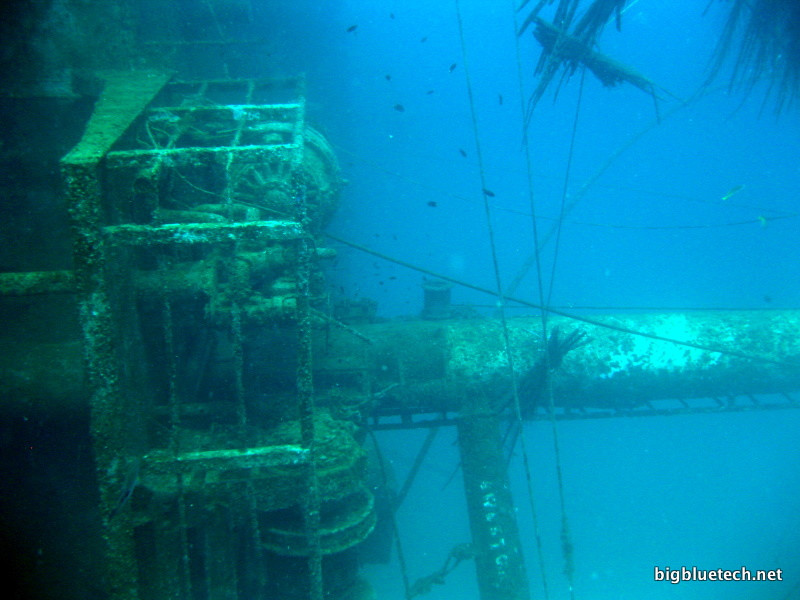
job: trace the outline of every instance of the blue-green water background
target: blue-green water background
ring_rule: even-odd
[[[490,288],[494,281],[466,81],[468,66],[487,188],[492,189],[492,220],[502,280],[507,284],[531,252],[531,222],[523,153],[518,66],[529,94],[538,47],[530,34],[521,38],[518,62],[511,2],[461,1],[466,55],[461,51],[455,2],[350,2],[276,7],[274,15],[285,37],[274,68],[309,74],[309,118],[335,144],[348,185],[330,231],[390,255]],[[565,221],[553,284],[553,303],[569,306],[740,308],[796,307],[800,301],[797,218],[760,221],[797,211],[800,146],[797,110],[775,115],[760,85],[749,94],[728,91],[723,75],[704,97],[670,115],[677,102],[666,97],[660,106],[664,120],[614,162]],[[575,547],[575,597],[595,600],[688,598],[777,599],[797,595],[800,489],[797,413],[793,412],[562,423],[559,427],[566,505]],[[609,27],[601,39],[602,51],[632,66],[680,98],[691,98],[703,81],[725,17],[725,2],[701,16],[706,2],[640,0],[624,14],[621,33]],[[411,580],[438,569],[452,545],[470,539],[459,478],[441,490],[458,460],[453,431],[440,435],[414,489],[398,515]],[[567,190],[574,194],[625,141],[651,123],[655,115],[651,98],[627,84],[610,90],[586,75]],[[534,115],[529,131],[538,215],[558,216],[580,83],[577,75],[562,88],[556,102],[546,93]],[[384,317],[417,313],[420,303],[420,274],[341,247],[339,262],[330,274],[332,284],[346,296],[375,298]],[[534,468],[534,486],[551,598],[568,598],[559,535],[561,518],[549,424],[529,425],[526,435]],[[784,569],[785,583],[654,583],[655,566]],[[517,455],[511,467],[533,597],[543,597],[524,476]],[[400,477],[409,468],[423,435],[405,432],[381,436]],[[478,598],[472,567],[464,564],[430,598]],[[367,569],[381,597],[402,598],[397,564]],[[456,303],[491,304],[493,300],[456,287],[453,294]],[[517,294],[536,300],[535,279],[529,275]],[[547,275],[554,255],[552,242],[543,255]],[[727,201],[720,200],[732,187],[745,186]],[[542,217],[538,226],[547,231],[553,221]]]
[[[494,192],[490,205],[501,278],[506,286],[532,252],[530,208],[522,143],[521,106],[536,83],[532,75],[539,49],[529,33],[515,43],[512,1],[461,0],[464,42],[462,51],[455,1],[332,0],[254,1],[250,35],[269,40],[268,51],[228,53],[231,76],[307,75],[308,120],[335,146],[347,184],[329,232],[397,258],[491,289],[495,282],[466,77],[471,81],[486,187]],[[565,221],[553,281],[553,303],[564,306],[767,309],[800,306],[800,238],[797,219],[800,146],[797,108],[776,116],[764,101],[765,81],[748,94],[727,90],[724,73],[703,97],[683,108],[666,94],[661,105],[663,120],[609,166]],[[797,411],[559,423],[558,429],[566,508],[575,549],[575,599],[782,599],[800,595],[800,460]],[[621,33],[610,26],[600,40],[601,51],[634,67],[681,99],[691,98],[703,82],[729,3],[718,2],[703,16],[706,2],[637,0],[623,16]],[[460,477],[444,487],[459,458],[452,429],[441,431],[398,517],[411,581],[439,569],[452,546],[470,540]],[[567,191],[574,195],[628,139],[649,125],[655,116],[652,99],[629,85],[606,90],[588,73],[584,82]],[[578,74],[563,86],[555,103],[550,90],[539,103],[529,128],[539,228],[548,231],[561,203],[581,78]],[[422,274],[335,244],[340,256],[327,273],[331,288],[343,297],[376,299],[381,317],[417,315],[422,302]],[[561,514],[550,425],[539,422],[526,427],[550,598],[568,599],[560,539]],[[784,570],[784,583],[653,583],[653,566]],[[533,597],[543,598],[529,501],[517,448],[510,470]],[[409,469],[425,432],[394,432],[378,436],[400,481]],[[427,598],[478,598],[473,566],[466,562]],[[404,598],[397,562],[364,568],[382,600]],[[213,23],[192,16],[202,13],[195,0],[174,0],[185,10],[184,33],[214,37]],[[495,300],[456,286],[454,303],[490,306]],[[145,20],[161,20],[164,0],[141,0]],[[220,77],[212,64],[188,65],[187,77]],[[515,294],[536,302],[539,295],[531,273]],[[542,254],[548,286],[555,252],[551,242]],[[745,186],[728,200],[721,199],[736,186]]]

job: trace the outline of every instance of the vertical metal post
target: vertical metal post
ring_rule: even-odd
[[[305,231],[305,236],[297,240],[297,294],[296,313],[298,342],[297,357],[297,390],[302,446],[308,449],[307,480],[308,487],[303,507],[308,553],[309,600],[323,600],[324,594],[320,532],[320,497],[316,464],[315,431],[314,417],[315,409],[312,369],[312,356],[313,336],[310,307],[312,260],[312,254],[306,200],[306,187],[298,172],[303,160],[305,141],[305,80],[299,80],[298,85],[297,111],[293,134],[293,155],[291,161],[296,199],[296,217]]]
[[[209,520],[209,525],[205,532],[206,577],[208,584],[208,599],[213,600],[238,600],[238,579],[236,569],[236,556],[235,539],[231,521],[231,516],[229,507],[218,506],[214,508]]]
[[[240,440],[243,445],[249,445],[252,436],[248,429],[248,423],[244,381],[244,337],[241,306],[239,304],[239,290],[231,303],[231,331],[234,360],[234,384],[236,399],[237,424],[240,430]],[[242,493],[246,501],[244,505],[253,555],[255,562],[259,567],[254,570],[255,582],[259,594],[264,595],[267,583],[267,578],[263,567],[264,561],[264,553],[262,549],[262,539],[255,491],[252,479],[243,484]]]
[[[458,435],[466,498],[474,549],[478,584],[481,600],[527,600],[529,596],[529,587],[521,549],[521,544],[502,446],[499,418],[491,412],[487,402],[478,396],[465,401],[466,406],[458,425]]]
[[[110,600],[136,600],[138,596],[137,568],[130,515],[126,513],[114,514],[128,469],[124,440],[120,433],[125,430],[126,417],[123,402],[123,393],[118,370],[117,345],[112,311],[105,276],[105,255],[101,227],[101,190],[98,175],[98,159],[94,156],[84,159],[62,162],[62,172],[66,183],[74,236],[73,248],[80,317],[90,391],[90,419],[100,503],[108,576],[107,586]]]
[[[170,300],[165,298],[162,312],[169,384],[170,428],[170,448],[177,463],[181,451],[180,444],[180,401],[177,388],[177,367],[175,353],[172,307]],[[179,469],[176,473],[176,499],[178,515],[178,532],[180,543],[180,556],[179,569],[177,573],[179,577],[179,597],[188,600],[192,599],[192,589],[191,572],[189,552],[190,546],[187,533],[188,524],[184,488],[184,479],[183,472]]]
[[[309,301],[310,289],[311,253],[308,240],[302,239],[298,243],[298,255],[297,284],[298,288],[297,311],[298,350],[297,357],[297,391],[300,415],[302,445],[309,450],[309,461],[307,467],[308,488],[304,504],[304,514],[306,533],[308,544],[308,560],[310,600],[323,600],[322,553],[319,533],[320,521],[320,500],[316,468],[313,385],[312,374],[312,331]]]

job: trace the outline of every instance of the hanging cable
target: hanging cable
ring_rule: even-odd
[[[491,217],[491,212],[485,177],[484,167],[471,80],[459,0],[455,0],[458,25],[459,37],[464,67],[473,132],[475,143],[482,191],[493,264],[499,312],[502,328],[506,362],[510,377],[512,390],[512,396],[517,418],[521,423],[521,413],[518,389],[505,309],[505,302],[502,285]],[[532,479],[527,450],[523,438],[520,444],[524,460],[528,494],[533,518],[536,522],[536,514],[532,485]],[[541,539],[537,524],[535,533],[537,540],[537,545],[540,567],[543,563],[543,553],[541,545]],[[545,581],[545,569],[541,569],[543,581]],[[545,590],[547,595],[547,588],[545,583]]]
[[[460,0],[455,0],[460,43],[464,67],[471,121],[479,170],[479,175],[487,226],[487,231],[489,238],[493,268],[499,303],[499,310],[504,331],[507,336],[507,329],[505,320],[504,305],[498,259],[495,241],[495,236],[492,224],[491,212],[485,174],[485,170],[479,133],[469,66],[466,53],[466,46],[461,15]],[[507,359],[512,362],[511,355],[507,348]]]
[[[800,364],[789,360],[780,360],[754,354],[750,354],[724,348],[695,343],[636,330],[576,314],[551,306],[547,306],[511,296],[504,296],[505,300],[580,322],[598,327],[636,336],[670,343],[680,346],[711,352],[757,362],[792,368],[799,368]],[[393,263],[442,280],[451,282],[460,286],[493,296],[498,297],[497,291],[486,288],[392,257],[359,244],[354,243],[332,234],[325,232],[325,236],[342,244]]]
[[[787,211],[779,209],[712,200],[650,189],[644,189],[621,185],[597,185],[607,190],[633,192],[645,197],[722,206],[757,212],[758,217],[717,223],[686,223],[670,225],[628,224],[609,222],[597,222],[574,220],[567,220],[566,216],[577,203],[576,198],[583,198],[599,178],[599,171],[570,196],[562,223],[589,227],[632,230],[693,230],[754,225],[765,225],[770,222],[799,217],[800,213]],[[390,175],[408,184],[434,193],[439,197],[470,203],[474,199],[433,186],[381,165],[340,145],[335,145],[336,150],[353,158],[371,169]],[[535,261],[535,257],[530,255],[520,272],[506,289],[506,295],[513,295],[520,282]],[[530,212],[504,206],[495,202],[491,204],[493,210],[530,217]],[[415,153],[420,162],[444,161],[434,156]],[[560,218],[556,216],[548,216],[538,213],[536,219],[553,221],[555,227]],[[555,228],[542,237],[540,251],[555,232]],[[190,182],[184,182],[201,192],[216,196],[220,195],[200,188]],[[264,210],[263,206],[237,200],[238,204],[255,207]],[[505,174],[509,176],[517,172],[506,170]],[[617,158],[622,152],[615,152],[612,158]],[[608,169],[605,165],[602,172]]]
[[[558,428],[555,416],[554,392],[550,365],[548,365],[546,387],[548,411],[553,439],[554,454],[562,524],[561,531],[562,552],[564,560],[564,573],[568,581],[570,598],[574,598],[574,553],[566,507],[566,503]],[[558,258],[563,221],[565,215],[567,194],[574,152],[574,148],[582,100],[586,69],[582,69],[581,78],[572,129],[568,157],[565,172],[560,209],[560,216],[557,223],[555,244],[548,289],[546,306],[551,304]],[[542,311],[542,320],[543,340],[547,340],[547,331],[546,312]],[[545,350],[545,360],[549,361],[549,353]],[[542,260],[537,252],[537,263]]]
[[[405,559],[405,555],[399,532],[396,516],[396,506],[392,506],[390,513],[391,524],[401,572],[401,576],[404,587],[405,597],[408,600],[412,597],[411,592],[411,585],[408,577],[407,564]],[[372,441],[379,467],[383,485],[386,490],[389,486],[389,479],[385,459],[381,450],[374,432],[371,428],[367,428],[367,432]]]
[[[534,201],[532,167],[528,134],[528,125],[531,118],[530,107],[525,105],[521,61],[517,41],[517,64],[523,119],[523,147],[525,152],[528,175],[530,207],[533,236],[533,252],[538,282],[539,302],[542,307],[541,318],[542,341],[545,346],[543,350],[543,358],[545,362],[546,392],[552,432],[559,499],[562,524],[561,531],[562,552],[565,564],[564,572],[569,586],[570,597],[574,599],[574,555],[566,508],[558,432],[555,416],[554,396],[552,383],[550,357],[546,345],[549,338],[546,307],[551,304],[558,258],[562,228],[566,212],[566,201],[583,92],[585,73],[582,69],[578,98],[573,123],[561,197],[559,217],[555,226],[556,237],[554,254],[548,284],[548,291],[545,295],[542,270],[536,212],[536,206]],[[523,431],[520,438],[527,470],[527,458],[524,451],[525,436]],[[522,427],[521,415],[517,406],[519,426]],[[517,26],[515,17],[515,31]]]
[[[532,482],[532,470],[529,459],[519,397],[515,393],[514,400],[514,408],[526,482],[526,490],[533,522],[537,553],[545,600],[549,600],[549,589],[545,565],[542,539]],[[536,214],[536,202],[531,152],[528,135],[528,127],[523,125],[523,148],[525,158],[527,185],[532,227],[533,243],[534,249],[538,249],[540,245]],[[525,99],[522,65],[519,37],[516,33],[519,29],[517,10],[512,0],[512,10],[514,29],[515,50],[520,104],[520,113],[523,124],[527,124],[527,113],[528,109]],[[537,260],[536,269],[539,298],[539,305],[544,307],[545,303],[544,294],[544,285],[542,277],[541,263]],[[546,319],[547,311],[542,310],[543,340],[546,340]],[[534,252],[538,260],[539,253]]]
[[[559,212],[559,216],[556,222],[555,231],[554,253],[552,262],[547,295],[545,305],[550,305],[552,301],[552,296],[559,253],[561,235],[563,228],[564,219],[566,215],[566,204],[568,193],[568,189],[573,159],[576,136],[583,94],[585,75],[585,68],[582,68],[578,95],[571,133],[570,142],[564,176]],[[537,253],[537,262],[541,261]],[[532,215],[535,223],[535,212]]]
[[[402,486],[395,499],[395,510],[401,505],[408,493],[414,481],[419,470],[427,456],[429,450],[439,431],[439,427],[432,427],[429,431],[426,437]]]
[[[725,88],[716,88],[712,90],[707,90],[696,94],[688,100],[673,108],[659,119],[655,119],[633,135],[617,148],[584,184],[571,197],[566,209],[566,214],[572,211],[586,195],[590,188],[599,180],[618,158],[647,134],[667,119],[677,114],[704,96]],[[513,295],[528,271],[536,261],[536,254],[542,251],[544,246],[554,234],[556,225],[554,224],[524,263],[507,290],[508,295]]]

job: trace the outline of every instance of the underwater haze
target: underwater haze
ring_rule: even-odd
[[[529,100],[539,80],[535,72],[541,49],[531,31],[516,33],[535,1],[516,12],[521,0],[251,0],[248,37],[268,40],[269,52],[249,52],[247,44],[235,45],[226,56],[225,74],[211,61],[183,64],[183,79],[306,76],[306,121],[333,146],[345,183],[324,244],[338,253],[322,266],[331,300],[374,302],[377,319],[401,321],[421,316],[424,282],[442,276],[468,285],[453,285],[452,300],[460,316],[499,320],[498,297],[479,290],[498,290],[527,304],[505,303],[506,317],[538,316],[541,303],[586,317],[615,313],[708,310],[774,311],[800,308],[800,102],[775,113],[769,74],[748,89],[729,85],[735,51],[713,82],[707,77],[732,2],[711,0],[628,0],[618,31],[612,20],[599,37],[596,50],[643,75],[654,86],[655,96],[627,82],[609,88],[581,68],[565,78],[560,70],[530,113]],[[523,444],[509,449],[509,472],[532,599],[566,600],[789,600],[800,595],[800,394],[791,409],[526,422]],[[362,571],[381,600],[405,600],[404,574],[411,583],[438,572],[454,547],[472,541],[455,427],[442,427],[396,517],[405,566],[393,548],[390,563],[363,565]],[[655,582],[655,568],[781,570],[782,582]],[[411,472],[428,431],[414,429],[374,434],[399,483]],[[421,596],[428,600],[479,600],[474,561],[465,560]],[[215,3],[195,0],[136,0],[144,30],[154,29],[169,7],[193,7],[197,15]],[[49,482],[36,499],[44,515],[62,495],[78,495],[78,489]],[[174,27],[183,34],[216,33],[212,21],[187,19]],[[3,489],[10,490],[30,475],[20,462]],[[76,140],[92,108],[86,102],[74,126]],[[41,472],[64,471],[53,482],[69,476],[57,458]],[[561,542],[564,520],[569,522],[571,551]],[[83,480],[92,479],[90,459],[83,457]],[[233,364],[241,358],[241,347],[222,357]],[[134,470],[122,507],[138,484]],[[10,504],[25,507],[29,500],[20,492]],[[574,562],[574,576],[565,576],[565,558]],[[59,545],[65,555],[76,552],[70,541]],[[524,467],[525,453],[532,469],[530,485]],[[51,237],[42,227],[30,239]],[[52,259],[68,261],[68,248]],[[673,399],[668,388],[653,395]],[[71,526],[86,529],[78,515]],[[553,4],[541,16],[552,19]],[[294,363],[285,378],[294,381]]]
[[[798,118],[797,111],[775,115],[761,88],[744,93],[729,92],[723,75],[698,99],[686,105],[663,92],[659,105],[662,123],[649,129],[657,116],[651,96],[627,84],[605,89],[591,74],[586,74],[571,157],[570,148],[581,78],[578,73],[563,85],[555,101],[552,87],[538,103],[528,130],[539,231],[546,233],[559,215],[568,163],[567,200],[581,192],[582,197],[564,221],[554,278],[552,304],[574,306],[737,307],[797,306],[800,295],[796,209]],[[320,35],[319,62],[300,66],[310,74],[310,121],[321,126],[336,146],[349,185],[331,231],[376,250],[477,285],[495,287],[479,169],[483,169],[485,187],[494,193],[490,204],[502,282],[508,287],[532,252],[530,208],[522,135],[518,68],[530,94],[539,49],[531,34],[520,37],[519,61],[515,49],[513,13],[505,3],[461,1],[465,49],[461,50],[454,2],[398,6],[384,2],[354,3],[317,9],[310,39]],[[600,40],[603,52],[632,66],[679,99],[691,99],[703,82],[724,18],[723,6],[714,6],[705,17],[695,3],[638,1],[623,15],[621,33],[609,25]],[[418,312],[420,275],[343,248],[338,281],[346,294],[376,298],[385,317]],[[538,295],[533,269],[517,289],[529,301]],[[457,288],[454,302],[491,304],[491,299]],[[543,250],[547,287],[554,253],[552,241]],[[476,122],[473,128],[466,82],[471,81]],[[641,138],[612,159],[635,136],[645,131]],[[484,162],[477,163],[476,133]]]
[[[552,239],[542,250],[545,284],[552,287],[552,304],[564,307],[687,309],[797,307],[800,302],[800,239],[797,216],[800,175],[800,131],[796,107],[776,115],[765,95],[768,82],[749,91],[728,88],[725,72],[689,103],[705,81],[729,4],[707,2],[638,0],[623,13],[620,33],[610,24],[600,39],[600,51],[633,67],[669,92],[659,99],[660,125],[651,96],[627,84],[606,89],[589,73],[566,80],[555,99],[553,86],[538,103],[527,131],[540,236],[554,227],[564,198],[582,197],[565,217],[557,254]],[[464,34],[461,45],[456,2],[349,1],[287,8],[287,40],[304,33],[305,70],[309,76],[310,119],[334,142],[347,181],[342,206],[329,231],[382,253],[493,290],[495,279],[482,188],[487,188],[501,282],[508,287],[532,252],[530,206],[523,143],[522,110],[533,87],[539,48],[530,32],[515,41],[513,3],[465,0],[459,3]],[[566,509],[574,539],[575,597],[595,600],[650,599],[779,599],[800,597],[800,471],[797,411],[558,423]],[[440,437],[398,517],[411,581],[439,569],[453,545],[470,540],[460,478],[441,490],[458,461],[453,431],[446,442]],[[414,315],[420,310],[422,274],[343,246],[329,281],[343,296],[376,298],[381,316]],[[526,426],[550,598],[569,598],[560,540],[561,517],[550,426],[540,423]],[[653,582],[654,567],[783,569],[783,583]],[[545,598],[519,453],[511,464],[532,597]],[[478,598],[472,565],[463,564],[426,597],[433,599]],[[406,472],[423,437],[407,433],[381,435],[398,474]],[[397,564],[368,570],[380,598],[403,598]],[[495,299],[455,286],[454,303],[492,308]],[[523,279],[514,296],[536,302],[539,294],[533,269]]]

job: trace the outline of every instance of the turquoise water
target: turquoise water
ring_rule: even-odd
[[[382,252],[490,288],[495,286],[481,188],[489,188],[496,247],[504,286],[516,276],[532,248],[517,69],[521,68],[526,91],[539,50],[529,34],[521,38],[518,63],[510,7],[505,3],[461,2],[466,56],[460,45],[455,4],[350,3],[326,20],[327,71],[337,71],[321,88],[332,95],[319,113],[337,117],[325,121],[350,183],[331,230]],[[799,304],[797,219],[798,112],[775,115],[760,85],[748,95],[729,91],[722,76],[687,107],[667,95],[658,103],[663,120],[612,161],[565,220],[553,281],[553,302],[564,306],[740,308],[756,309]],[[575,597],[596,599],[669,598],[788,598],[797,595],[798,483],[796,436],[799,416],[793,412],[574,422],[559,424],[566,505],[575,547]],[[600,39],[600,50],[634,67],[681,99],[690,99],[703,81],[724,20],[723,6],[714,6],[705,17],[699,3],[639,1],[623,15],[621,34],[610,26]],[[452,545],[470,537],[458,478],[443,492],[439,489],[458,459],[456,449],[440,439],[432,451],[434,465],[399,513],[413,579],[438,568]],[[572,196],[602,168],[612,154],[655,119],[652,98],[629,85],[606,89],[586,74],[566,190]],[[539,103],[528,130],[539,228],[547,232],[559,211],[581,79],[578,73],[562,86],[556,102],[551,89]],[[527,426],[550,597],[569,598],[559,538],[560,513],[549,424]],[[387,316],[418,311],[420,275],[344,249],[334,278],[347,293],[378,298],[380,311]],[[783,583],[654,583],[653,566],[683,567],[783,569]],[[518,448],[512,474],[533,597],[544,597]],[[430,598],[478,597],[471,566],[463,565]],[[409,464],[408,434],[392,434],[386,441],[399,464]],[[375,573],[396,598],[403,596],[394,570],[381,567]],[[452,294],[456,303],[492,304],[494,300],[457,287]],[[468,102],[465,65],[472,88],[482,164],[477,161],[476,137]],[[535,278],[529,272],[517,295],[536,298]],[[543,253],[546,281],[555,254],[552,242]]]
[[[261,41],[193,55],[176,53],[174,67],[183,79],[306,76],[306,120],[331,143],[347,183],[327,232],[383,254],[475,286],[506,291],[535,304],[541,299],[535,269],[525,268],[534,251],[532,212],[542,241],[541,272],[550,304],[584,315],[632,310],[795,309],[800,305],[798,196],[800,141],[797,106],[774,113],[768,77],[748,90],[729,87],[730,60],[715,80],[703,87],[730,3],[712,3],[704,16],[705,2],[640,0],[627,3],[619,31],[609,24],[595,48],[652,80],[659,100],[627,83],[607,89],[590,72],[556,77],[523,128],[523,118],[540,50],[530,31],[517,39],[515,28],[530,7],[515,15],[512,2],[349,0],[320,2],[132,0],[118,3],[132,14],[133,38],[151,42],[169,34],[180,40],[239,37]],[[530,498],[519,444],[511,451],[510,476],[532,597],[560,599],[612,600],[669,599],[787,600],[800,597],[800,476],[797,445],[800,412],[775,411],[558,422],[558,456],[549,421],[527,423],[524,432],[533,478]],[[52,415],[19,416],[3,423],[3,510],[15,513],[7,537],[27,535],[19,563],[41,579],[50,599],[66,580],[65,598],[103,597],[97,502],[87,417],[82,413],[61,421]],[[4,189],[14,191],[3,214],[1,256],[4,271],[70,268],[70,239],[56,162],[77,140],[92,106],[86,98],[2,105],[17,117],[3,137]],[[454,427],[441,430],[397,516],[410,582],[440,569],[452,547],[471,540]],[[375,300],[380,319],[418,317],[422,306],[423,273],[333,241],[338,257],[324,268],[332,300]],[[654,582],[654,567],[707,569],[782,569],[782,583]],[[425,431],[379,432],[377,436],[399,482],[411,468]],[[466,560],[425,598],[478,599],[473,563]],[[395,551],[389,564],[362,566],[381,600],[405,597]],[[496,318],[496,298],[456,285],[451,298],[469,314]],[[69,60],[90,60],[71,46],[58,53],[66,34],[34,48],[61,57],[47,63],[50,75],[71,76]],[[87,3],[63,1],[37,11],[51,16],[50,26],[64,34],[74,22],[51,17],[88,11]],[[574,562],[573,590],[565,576],[560,528],[568,518]],[[147,66],[155,46],[143,42],[141,54],[116,67]],[[72,540],[89,532],[85,553],[75,552]],[[530,308],[509,305],[508,315],[538,314]],[[219,361],[231,365],[235,352],[223,345]],[[20,19],[41,41],[51,34]],[[3,309],[8,320],[17,318],[14,305]],[[538,522],[542,555],[538,555],[534,519]],[[527,170],[524,142],[530,150],[531,171]],[[670,389],[653,394],[669,399]]]

